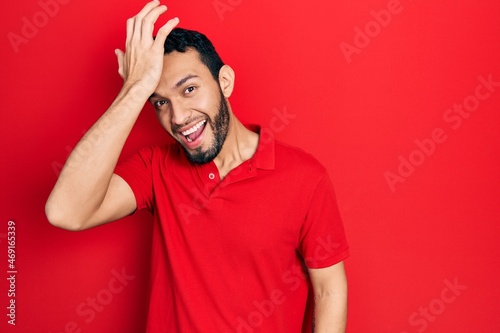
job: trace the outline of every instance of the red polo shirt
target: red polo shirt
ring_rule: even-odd
[[[198,332],[228,332],[247,333],[258,332],[289,333],[312,332],[312,317],[311,286],[304,267],[321,268],[333,265],[348,257],[348,247],[332,186],[326,171],[312,156],[299,149],[277,142],[268,135],[261,135],[258,149],[254,156],[234,169],[221,181],[216,164],[212,162],[202,165],[191,164],[177,143],[142,150],[117,167],[116,171],[131,187],[135,195],[138,209],[147,208],[153,213],[155,219],[152,249],[152,265],[147,333]]]

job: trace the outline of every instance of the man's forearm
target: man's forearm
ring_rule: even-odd
[[[80,224],[92,214],[99,206],[106,194],[111,177],[121,151],[130,132],[148,97],[147,92],[142,89],[140,85],[124,86],[111,106],[89,130],[79,142],[70,154],[52,191],[47,202],[46,210],[49,221],[55,225],[68,229],[77,229],[82,228]]]
[[[155,39],[153,35],[154,22],[168,9],[157,1],[149,1],[138,14],[127,20],[126,51],[115,50],[118,62],[118,72],[124,80],[124,85],[118,96],[110,107],[83,137],[70,155],[46,204],[46,213],[49,220],[53,225],[72,230],[77,230],[105,223],[130,213],[135,203],[130,188],[123,188],[124,184],[128,186],[121,178],[113,177],[113,172],[124,144],[146,101],[157,87],[161,77],[164,57],[164,44],[169,33],[179,22],[178,18],[171,19],[159,29]]]
[[[344,333],[346,329],[347,313],[347,292],[338,292],[334,293],[328,293],[321,295],[317,295],[315,298],[315,333]]]

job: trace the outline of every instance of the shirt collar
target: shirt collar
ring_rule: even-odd
[[[257,149],[254,155],[251,159],[255,162],[255,166],[260,169],[267,170],[273,170],[275,167],[275,142],[274,133],[268,128],[263,128],[259,125],[250,124],[245,126],[250,130],[260,135],[259,136],[259,141]]]

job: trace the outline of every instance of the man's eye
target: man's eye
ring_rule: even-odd
[[[154,101],[154,105],[157,109],[158,108],[168,103],[167,102],[166,100],[159,100],[155,102]]]
[[[185,92],[188,93],[190,93],[195,90],[195,87],[193,86],[189,86],[191,87],[186,88]]]

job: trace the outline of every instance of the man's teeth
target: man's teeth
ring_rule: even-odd
[[[197,131],[206,121],[207,120],[203,120],[201,121],[189,129],[182,132],[181,131],[182,135],[183,135],[187,137],[188,135],[193,133]],[[188,139],[189,141],[189,138]]]

